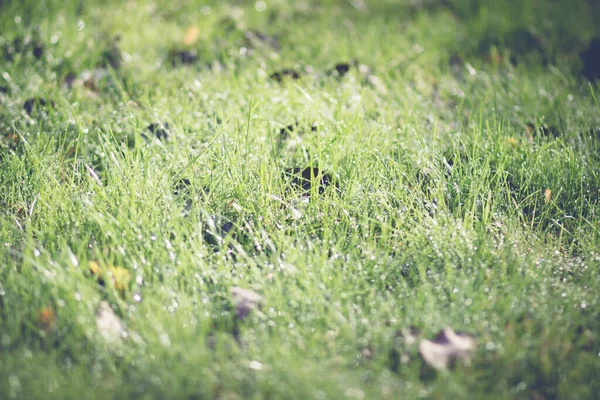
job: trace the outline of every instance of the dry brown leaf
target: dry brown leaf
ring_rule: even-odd
[[[253,311],[259,308],[262,302],[262,297],[258,294],[250,290],[233,286],[231,291],[236,312],[236,317],[240,319],[244,319]]]
[[[198,40],[200,34],[200,30],[197,26],[193,25],[186,30],[186,31],[183,42],[187,46],[195,44]]]
[[[432,341],[425,339],[420,342],[419,347],[419,351],[426,363],[436,369],[445,369],[454,365],[457,360],[462,360],[468,364],[471,355],[475,348],[475,342],[474,338],[468,335],[454,333],[453,328],[447,327],[438,334]]]

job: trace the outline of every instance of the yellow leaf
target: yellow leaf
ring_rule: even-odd
[[[552,193],[551,189],[547,188],[544,193],[545,198],[545,202],[546,204],[551,202],[552,197]]]
[[[516,147],[518,146],[518,140],[515,138],[511,137],[507,139],[508,142],[511,146]]]
[[[199,37],[200,31],[198,27],[194,25],[191,25],[187,30],[184,37],[183,43],[186,45],[192,45],[197,42],[197,41]]]
[[[88,266],[89,269],[92,275],[94,275],[98,277],[101,277],[103,273],[102,269],[99,264],[95,261],[89,261]]]
[[[130,274],[128,270],[122,267],[111,267],[110,270],[112,277],[112,279],[115,289],[122,291],[127,287],[130,279]]]

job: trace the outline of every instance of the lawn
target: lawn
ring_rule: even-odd
[[[600,90],[600,4],[593,1],[358,0],[172,1],[1,0],[0,9],[0,399],[161,398],[194,399],[349,399],[452,398],[593,399],[600,393]]]

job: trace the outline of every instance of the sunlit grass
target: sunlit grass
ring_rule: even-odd
[[[523,4],[515,9],[510,1],[484,6],[455,1],[455,11],[442,8],[427,11],[390,1],[372,2],[365,11],[359,2],[330,1],[307,4],[276,1],[231,5],[222,2],[190,3],[26,1],[0,5],[1,49],[10,47],[17,37],[44,44],[44,55],[38,59],[31,51],[2,53],[0,134],[0,398],[416,398],[513,397],[532,398],[593,398],[598,389],[600,338],[598,224],[600,176],[598,88],[581,79],[578,52],[598,30],[589,16],[595,5],[572,7],[581,18],[575,25],[558,0],[542,10]],[[474,336],[478,346],[470,364],[439,372],[430,369],[399,333],[414,326],[428,339],[447,326]],[[542,49],[530,49],[512,66],[506,38],[525,25],[546,36]],[[107,342],[98,331],[97,314],[102,301],[109,302],[124,327],[123,338]],[[243,320],[237,319],[230,290],[235,285],[261,294],[262,307]],[[289,171],[312,167],[328,175],[328,184],[295,185]],[[269,33],[280,40],[281,50],[250,44],[243,34],[248,29]],[[171,65],[170,53],[195,49],[198,60],[190,65]],[[289,67],[302,75],[279,83],[268,76]],[[190,25],[199,26],[198,42],[186,45],[182,42]],[[345,77],[330,76],[334,64],[352,63]],[[557,38],[540,13],[566,32]],[[148,128],[152,123],[166,131],[160,140]],[[29,116],[22,104],[37,98]],[[111,57],[118,57],[120,66],[108,67]]]

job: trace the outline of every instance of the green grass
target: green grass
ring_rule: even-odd
[[[256,11],[255,2],[194,2],[25,0],[0,3],[1,42],[0,158],[0,398],[187,398],[191,399],[352,398],[594,398],[600,389],[600,204],[600,135],[599,87],[580,78],[579,52],[599,33],[594,2],[451,1],[452,7],[417,8],[415,2],[373,1],[361,12],[359,1],[266,1],[266,11]],[[416,326],[427,339],[446,326],[474,335],[478,345],[470,363],[436,373],[421,360],[416,347],[407,346],[397,332]],[[286,175],[287,169],[317,166],[335,181],[321,192],[315,183],[305,199]],[[127,337],[115,343],[104,341],[95,325],[100,302],[108,301],[126,327]],[[242,321],[236,319],[230,291],[233,285],[253,290],[264,298],[261,309]],[[120,291],[107,276],[104,286],[89,271],[89,262],[126,268],[131,278]],[[263,31],[281,40],[279,53],[265,44],[252,49],[243,38],[245,29]],[[337,63],[353,60],[370,68],[379,85],[354,67],[341,79],[324,73]],[[199,57],[193,65],[171,65],[170,53],[193,48]],[[302,79],[276,82],[268,76],[287,67],[302,71]],[[157,122],[169,124],[168,140],[157,140],[146,127]],[[558,137],[527,131],[526,124],[556,126]],[[228,221],[234,225],[221,243],[206,239]],[[184,46],[184,34],[191,24],[200,27],[198,42]],[[46,99],[46,110],[34,105],[30,117],[22,106],[30,98]],[[15,38],[27,38],[24,52],[9,51]],[[86,70],[95,75],[94,91],[81,84]],[[285,138],[279,129],[297,122],[299,126]],[[32,52],[38,41],[45,52],[38,60]],[[71,89],[63,83],[70,73],[78,77]],[[98,68],[118,58],[120,66]]]

